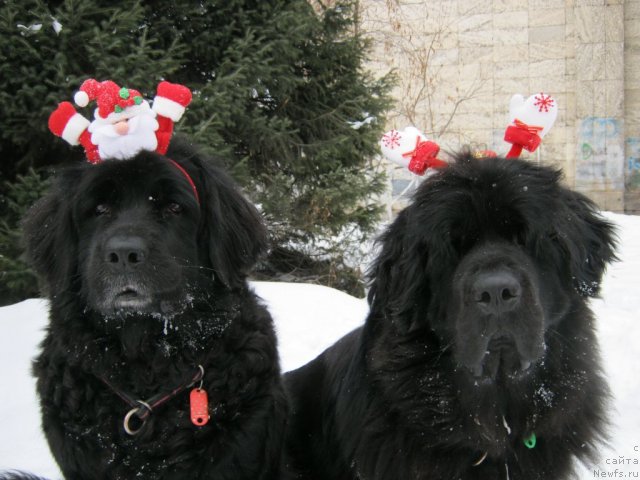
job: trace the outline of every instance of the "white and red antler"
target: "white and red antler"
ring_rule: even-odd
[[[427,139],[427,137],[414,127],[406,127],[403,131],[393,130],[385,133],[379,143],[383,155],[389,160],[407,169],[417,175],[424,175],[427,169],[445,167],[447,163],[437,158],[440,148],[436,143]]]
[[[555,122],[558,111],[557,102],[550,96],[541,92],[526,99],[521,95],[517,94],[512,97],[510,103],[509,120],[510,124],[505,131],[504,140],[513,145],[505,157],[509,158],[518,158],[523,149],[533,153],[538,147],[542,139],[548,132]]]

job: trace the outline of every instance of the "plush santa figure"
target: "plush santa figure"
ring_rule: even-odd
[[[538,147],[542,139],[548,132],[555,122],[558,112],[557,102],[550,96],[541,92],[526,99],[518,93],[512,97],[510,102],[509,117],[510,124],[506,129],[504,140],[513,145],[505,157],[509,158],[515,158],[519,157],[523,149],[533,153]]]
[[[111,80],[100,82],[93,79],[87,79],[73,98],[77,106],[84,107],[94,100],[98,103],[93,122],[80,115],[70,102],[61,102],[49,118],[49,127],[52,132],[72,145],[82,144],[89,162],[96,163],[104,159],[127,159],[144,150],[166,153],[173,131],[174,122],[180,120],[192,98],[191,91],[186,87],[164,81],[158,85],[152,108],[137,90],[121,88]]]
[[[406,168],[413,173],[420,176],[424,175],[427,169],[432,168],[440,168],[445,167],[447,163],[437,158],[440,148],[435,142],[431,141],[415,127],[406,127],[403,131],[393,130],[385,133],[379,143],[383,155],[389,160],[401,166]]]

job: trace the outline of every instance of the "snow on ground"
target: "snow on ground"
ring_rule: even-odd
[[[611,448],[601,451],[601,460],[595,465],[579,466],[578,478],[582,480],[597,478],[640,478],[640,331],[638,316],[640,309],[640,217],[606,214],[608,218],[619,226],[620,241],[619,256],[621,260],[610,267],[602,286],[602,298],[591,301],[597,317],[605,368],[613,391]],[[34,299],[0,309],[0,469],[19,468],[57,479],[60,475],[40,429],[40,415],[30,370],[31,359],[36,355],[46,322],[46,301]],[[365,301],[325,287],[301,284],[257,282],[253,284],[257,294],[265,300],[276,322],[283,370],[288,371],[306,363],[347,332],[363,322],[367,309]]]

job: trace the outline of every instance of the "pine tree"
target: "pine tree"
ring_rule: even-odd
[[[61,164],[71,159],[80,161],[82,154],[81,148],[73,150],[63,141],[53,138],[47,128],[47,118],[58,102],[69,99],[86,77],[111,78],[151,94],[160,79],[169,76],[178,69],[187,52],[185,48],[174,43],[158,45],[145,23],[146,9],[137,1],[114,2],[107,0],[46,2],[41,0],[7,0],[0,8],[0,107],[3,113],[0,131],[0,171],[5,178],[13,179],[16,173],[26,173],[27,168]]]
[[[20,221],[27,209],[31,205],[45,192],[48,182],[33,170],[29,170],[26,175],[18,175],[14,183],[4,182],[3,186],[6,191],[0,198],[5,214],[0,220],[0,305],[9,304],[27,297],[38,296],[38,282],[23,258],[21,233],[19,227]]]
[[[338,281],[345,257],[371,231],[380,211],[371,198],[383,189],[383,176],[371,164],[387,103],[388,79],[374,80],[363,69],[367,42],[356,34],[353,1],[336,1],[333,7],[312,8],[306,0],[151,1],[66,0],[55,2],[8,0],[0,9],[0,107],[6,113],[0,121],[0,172],[9,180],[30,168],[81,160],[81,149],[73,150],[46,130],[48,115],[59,101],[68,100],[85,78],[108,79],[139,90],[150,99],[161,78],[187,85],[194,91],[194,99],[177,129],[222,158],[253,201],[260,206],[272,231],[273,253],[262,269],[269,275],[281,275],[288,270],[309,270],[305,279],[313,276],[326,283],[347,287]],[[351,286],[359,284],[352,274]]]
[[[59,101],[68,100],[86,77],[113,78],[135,86],[140,90],[153,89],[161,77],[170,75],[180,66],[187,49],[176,44],[158,46],[145,27],[146,9],[138,2],[85,1],[73,0],[50,2],[35,0],[7,0],[0,5],[0,111],[4,112],[0,120],[0,183],[3,187],[0,200],[0,305],[36,295],[37,285],[21,254],[20,216],[44,192],[46,172],[38,175],[29,169],[45,170],[49,167],[82,160],[83,152],[79,149],[71,149],[66,143],[53,137],[47,128],[48,117]]]

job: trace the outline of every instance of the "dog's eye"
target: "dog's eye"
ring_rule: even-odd
[[[174,215],[178,215],[182,213],[183,209],[181,205],[177,203],[173,202],[169,203],[166,207],[166,212]]]
[[[108,205],[104,204],[100,204],[95,207],[94,212],[96,216],[103,216],[108,215],[112,212]]]

